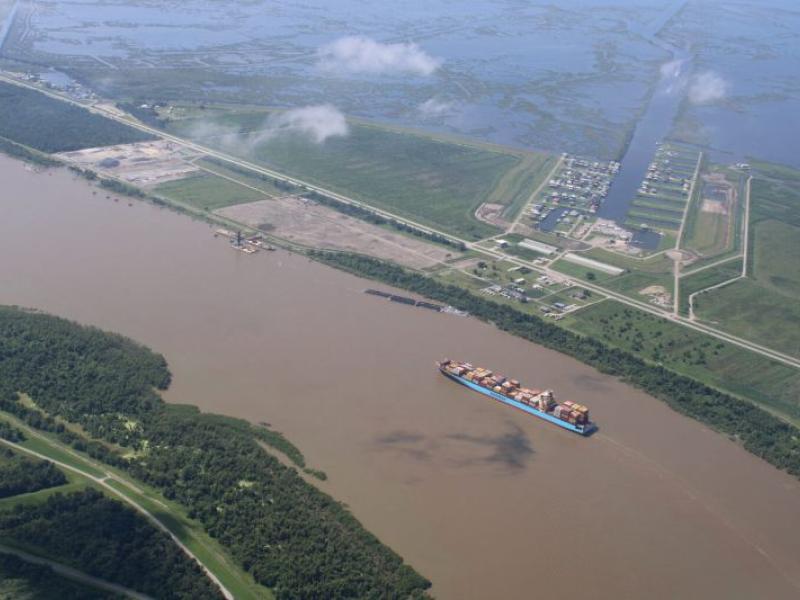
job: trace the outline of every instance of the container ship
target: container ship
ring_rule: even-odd
[[[597,426],[590,420],[588,407],[569,401],[556,403],[552,389],[543,391],[522,387],[519,381],[496,374],[487,369],[476,367],[469,363],[459,362],[446,359],[441,362],[436,363],[441,373],[453,380],[474,390],[566,429],[582,435],[589,435]]]

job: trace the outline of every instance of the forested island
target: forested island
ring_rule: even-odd
[[[279,435],[241,420],[201,413],[195,407],[165,404],[155,390],[167,388],[171,378],[164,358],[125,338],[41,313],[5,306],[0,309],[0,410],[35,428],[58,436],[60,441],[118,468],[161,491],[165,497],[181,504],[259,583],[270,588],[276,598],[423,598],[431,584],[359,524],[345,507],[303,480],[295,469],[286,466],[260,446],[265,442],[292,453],[292,446]],[[58,499],[38,511],[55,510],[63,505],[82,514],[84,504],[99,503],[106,512],[105,497],[89,494]],[[41,522],[48,513],[22,512],[9,522],[0,516],[0,531],[25,531],[27,521]],[[8,428],[0,430],[6,436],[18,435]],[[47,527],[36,531],[46,536]]]

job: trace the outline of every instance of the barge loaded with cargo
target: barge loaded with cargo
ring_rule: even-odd
[[[522,387],[519,381],[496,374],[487,369],[476,367],[470,364],[446,359],[437,364],[441,373],[453,380],[474,390],[566,429],[582,435],[587,435],[596,429],[595,424],[590,421],[588,407],[569,401],[556,403],[552,390],[541,391]]]

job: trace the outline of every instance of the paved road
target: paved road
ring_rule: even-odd
[[[742,277],[747,277],[749,248],[749,226],[750,214],[751,192],[751,188],[752,176],[749,176],[746,183],[745,204],[743,228],[743,260]]]
[[[701,165],[702,165],[703,153],[699,152],[696,167],[692,180],[686,204],[683,211],[681,223],[676,237],[675,250],[679,252],[681,247],[688,213],[692,206],[695,188],[698,182]],[[673,272],[674,277],[673,288],[673,315],[677,317],[679,315],[680,297],[680,280],[681,260],[680,255],[673,259]],[[702,199],[698,197],[697,201],[700,202]]]
[[[184,552],[198,563],[205,573],[220,589],[227,600],[234,600],[234,596],[208,568],[162,523],[150,512],[134,500],[117,490],[106,481],[110,476],[97,477],[85,472],[78,468],[22,446],[8,440],[0,439],[0,443],[4,444],[18,451],[53,463],[62,468],[87,478],[102,486],[113,495],[130,505],[142,514],[160,530],[167,534]]]
[[[543,274],[555,274],[562,279],[566,276],[548,268],[544,268],[505,253],[485,250],[478,247],[472,242],[409,219],[372,206],[326,189],[260,166],[191,141],[170,134],[124,117],[112,111],[96,106],[90,106],[53,92],[0,74],[0,81],[35,90],[57,99],[85,108],[93,112],[151,134],[202,154],[216,158],[237,166],[331,197],[343,203],[360,207],[389,219],[410,225],[427,233],[437,234],[456,243],[462,243],[468,248],[526,267]],[[711,327],[692,322],[688,318],[673,314],[669,314],[649,304],[637,301],[588,282],[580,281],[580,286],[614,299],[624,304],[647,312],[727,342],[790,366],[800,368],[800,359],[779,352],[749,341],[720,331]]]
[[[55,572],[67,578],[92,587],[138,600],[153,600],[152,597],[135,591],[120,585],[103,580],[87,574],[75,569],[52,560],[46,559],[0,544],[0,553],[13,555],[29,563],[50,567]]]

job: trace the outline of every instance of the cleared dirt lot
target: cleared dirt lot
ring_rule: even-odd
[[[170,142],[162,140],[93,148],[63,153],[55,155],[102,174],[112,175],[136,185],[147,187],[151,187],[163,182],[179,179],[198,171],[197,167],[186,161],[193,156]]]
[[[475,212],[475,217],[479,220],[494,226],[496,226],[504,229],[509,227],[510,223],[502,217],[502,213],[507,208],[504,204],[482,203]]]
[[[275,199],[269,199],[217,209],[215,213],[253,227],[269,224],[273,228],[271,232],[280,237],[308,246],[365,253],[415,268],[423,268],[435,265],[457,254],[441,247],[397,233],[382,228],[348,216],[303,198],[286,196]]]

